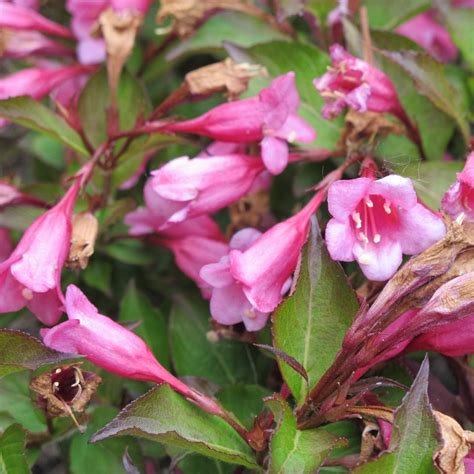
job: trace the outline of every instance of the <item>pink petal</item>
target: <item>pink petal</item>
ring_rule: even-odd
[[[267,136],[261,141],[262,158],[265,165],[270,172],[274,175],[280,174],[286,167],[288,163],[288,146],[286,141],[271,136]]]
[[[346,180],[339,180],[335,182],[329,187],[328,196],[328,203],[329,211],[333,217],[342,221],[348,218],[355,209],[360,201],[367,195],[372,186],[373,180],[368,178],[363,177],[361,178]]]
[[[242,321],[243,313],[251,306],[241,289],[236,283],[224,287],[213,289],[210,304],[210,309],[213,319],[222,324],[229,325],[236,324]]]
[[[215,289],[219,289],[233,284],[234,280],[230,273],[229,261],[227,256],[225,256],[217,263],[211,263],[206,265],[202,267],[199,274],[201,278],[208,284]]]
[[[308,143],[312,143],[316,138],[316,133],[312,127],[308,123],[298,116],[294,114],[290,114],[288,118],[281,128],[280,127],[274,135],[280,138],[284,138],[291,143],[295,142]]]
[[[333,260],[347,262],[353,261],[355,259],[352,248],[355,243],[353,233],[348,223],[342,223],[333,218],[328,223],[325,232],[325,238],[328,250]]]
[[[0,273],[0,313],[12,312],[17,311],[24,307],[26,303],[26,300],[22,293],[24,286],[22,285],[11,275],[9,267],[8,267]]]
[[[354,245],[353,252],[363,272],[368,279],[375,281],[384,281],[390,279],[402,263],[402,250],[399,242],[388,241],[388,239],[384,239],[380,244],[369,244],[365,249],[363,245],[358,243]]]
[[[42,323],[48,326],[51,326],[57,323],[63,313],[62,308],[63,305],[55,288],[44,293],[34,293],[33,299],[27,302],[27,307]]]
[[[369,190],[369,194],[376,194],[381,195],[393,204],[398,205],[405,209],[410,209],[417,205],[417,197],[411,179],[392,174],[373,182]]]
[[[235,233],[232,237],[229,243],[229,248],[243,251],[248,249],[263,233],[253,228],[244,228]]]

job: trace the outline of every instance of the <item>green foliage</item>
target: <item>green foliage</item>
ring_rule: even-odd
[[[25,442],[26,434],[19,424],[12,424],[0,437],[0,472],[7,474],[26,474],[30,473],[25,456]]]
[[[280,359],[279,364],[283,376],[299,405],[303,403],[309,390],[313,388],[331,364],[341,347],[342,340],[358,308],[356,296],[350,287],[340,265],[330,259],[318,230],[313,222],[308,241],[303,249],[299,273],[295,276],[296,284],[294,292],[278,307],[273,316],[274,346],[292,357],[304,367],[309,377],[309,388],[305,379]]]
[[[116,436],[127,434],[154,440],[158,442],[192,450],[203,455],[226,462],[239,464],[251,468],[257,467],[253,453],[237,432],[221,419],[202,411],[193,404],[171,390],[168,385],[164,384],[153,389],[129,405],[111,422],[93,436],[92,441],[96,442]]]

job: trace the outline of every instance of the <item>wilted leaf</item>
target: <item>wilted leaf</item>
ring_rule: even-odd
[[[297,429],[296,419],[286,401],[275,395],[271,400],[266,402],[274,413],[277,424],[271,440],[271,458],[269,471],[273,473],[286,474],[315,472],[328,456],[332,449],[344,443],[344,439],[335,436],[322,428],[301,431]]]
[[[169,386],[164,384],[156,387],[129,405],[111,422],[93,436],[92,441],[95,442],[116,436],[127,434],[145,438],[191,450],[212,458],[252,468],[257,468],[253,452],[233,428],[221,419],[203,411],[193,404],[171,390]]]
[[[310,391],[330,366],[340,348],[345,333],[349,327],[358,308],[357,300],[340,265],[330,259],[318,230],[313,221],[308,241],[303,249],[301,262],[295,292],[278,307],[273,316],[274,345],[278,349],[293,357],[305,368],[309,378]],[[280,369],[285,380],[299,404],[303,403],[306,396],[306,380],[280,361]]]
[[[4,118],[23,126],[44,134],[53,139],[58,141],[83,154],[88,154],[78,133],[73,129],[59,116],[43,105],[39,102],[27,96],[21,96],[3,100],[0,100],[0,117]]]
[[[267,359],[247,343],[233,340],[224,340],[212,341],[207,338],[207,333],[211,330],[208,303],[200,298],[191,298],[181,295],[177,295],[172,309],[169,328],[170,332],[171,353],[174,366],[178,375],[183,376],[191,375],[202,377],[219,384],[252,383],[259,383],[259,372],[262,363],[268,368]]]
[[[373,461],[358,467],[354,472],[358,474],[367,473],[397,473],[402,474],[410,472],[429,473],[436,473],[432,458],[437,445],[437,425],[428,398],[428,388],[429,366],[428,359],[425,359],[409,392],[403,400],[402,404],[396,412],[393,426],[393,430],[388,453]]]
[[[57,352],[46,347],[37,339],[27,334],[20,331],[5,329],[0,329],[0,377],[4,376],[11,373],[27,369],[34,370],[44,365],[58,363],[68,358],[75,357],[67,354]]]
[[[0,437],[0,472],[7,474],[28,474],[30,471],[28,467],[25,455],[25,443],[26,433],[19,424],[13,424],[5,430],[3,434]]]

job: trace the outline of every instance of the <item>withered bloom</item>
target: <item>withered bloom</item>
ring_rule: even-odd
[[[49,417],[61,417],[70,416],[74,419],[73,412],[83,412],[97,389],[102,380],[100,376],[92,372],[85,371],[81,369],[81,363],[75,363],[60,366],[33,379],[30,384],[30,388],[38,394],[37,401],[40,407],[45,410]]]
[[[87,267],[89,259],[94,253],[94,248],[98,233],[98,222],[94,215],[88,212],[84,212],[79,214],[74,215],[72,219],[72,229],[71,244],[68,258],[65,264],[72,269],[80,269],[84,270]]]

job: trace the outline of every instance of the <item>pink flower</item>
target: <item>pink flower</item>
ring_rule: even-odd
[[[423,48],[436,59],[441,62],[449,62],[457,58],[458,51],[451,38],[448,31],[444,27],[434,20],[434,11],[427,11],[413,18],[399,26],[396,30],[398,33],[412,40]]]
[[[1,263],[8,259],[13,250],[13,245],[11,239],[10,232],[7,228],[0,227],[0,263]]]
[[[4,99],[17,96],[27,95],[35,99],[41,99],[64,82],[70,79],[90,71],[90,66],[74,65],[72,66],[65,66],[53,68],[34,68],[24,69],[0,79],[0,99]]]
[[[75,285],[69,285],[66,292],[65,301],[65,309],[69,320],[49,329],[42,330],[42,334],[45,345],[51,348],[62,352],[79,354],[85,356],[94,364],[120,376],[138,380],[150,381],[158,383],[167,383],[177,391],[187,396],[191,396],[191,389],[171,374],[159,364],[144,341],[132,332],[106,316],[99,314],[97,309]]]
[[[219,323],[227,325],[231,325],[243,322],[248,331],[258,331],[265,325],[269,315],[269,312],[261,312],[255,308],[246,296],[240,283],[232,276],[230,266],[229,251],[236,250],[245,251],[263,234],[255,229],[248,228],[239,231],[232,238],[228,246],[220,259],[215,259],[208,264],[202,267],[200,274],[201,279],[212,289],[210,301],[210,309],[212,317]]]
[[[20,191],[12,185],[6,182],[0,180],[0,209],[9,206],[14,205],[23,204],[42,207],[46,207],[46,204],[42,201],[33,196],[24,193]]]
[[[70,30],[44,17],[32,9],[20,5],[9,3],[4,3],[0,2],[0,28],[10,28],[16,31],[19,30],[24,30],[35,31],[57,36],[68,38],[72,38],[73,36]]]
[[[390,79],[382,72],[366,62],[347,53],[342,46],[335,44],[330,47],[330,54],[332,65],[328,72],[319,79],[315,79],[313,83],[316,88],[326,100],[322,110],[323,117],[329,119],[339,115],[347,106],[359,112],[371,111],[376,112],[389,112],[405,121],[406,117],[398,98],[397,93]]]
[[[0,265],[0,313],[16,311],[26,306],[45,324],[50,325],[55,324],[61,315],[61,303],[60,274],[69,251],[71,235],[71,223],[73,208],[81,183],[77,179],[64,197],[58,204],[35,220],[26,231],[10,257]]]
[[[250,246],[244,250],[235,249],[230,251],[229,258],[231,275],[240,285],[247,299],[255,309],[263,313],[268,313],[274,310],[281,301],[283,295],[288,288],[288,280],[295,270],[303,244],[306,240],[311,216],[320,204],[322,200],[322,194],[318,193],[301,211],[289,219],[276,225],[256,239]]]
[[[171,123],[164,128],[168,131],[194,133],[210,137],[224,142],[245,143],[260,141],[262,157],[265,165],[272,174],[279,174],[284,170],[288,162],[288,142],[292,143],[296,141],[310,144],[315,138],[315,133],[309,125],[295,114],[299,106],[299,97],[295,84],[295,75],[292,71],[273,80],[270,87],[263,89],[258,96],[223,104],[216,107],[198,118],[181,122]]]
[[[372,280],[381,281],[389,279],[402,263],[402,254],[414,255],[419,253],[443,237],[446,229],[442,219],[419,203],[410,179],[395,175],[391,175],[379,180],[364,177],[356,179],[335,181],[329,189],[328,196],[329,211],[333,217],[329,222],[326,229],[326,240],[329,252],[334,260],[347,261],[357,260],[366,276]]]
[[[467,158],[465,166],[462,172],[457,174],[456,182],[452,184],[442,199],[442,208],[453,220],[463,213],[468,221],[474,221],[474,152],[471,152]]]
[[[159,169],[153,172],[149,187],[145,191],[145,200],[148,207],[162,214],[163,224],[176,223],[200,215],[214,212],[236,201],[247,193],[258,176],[265,169],[261,160],[255,157],[243,155],[229,155],[217,157],[195,158],[191,160],[187,157],[178,158],[169,162]]]

